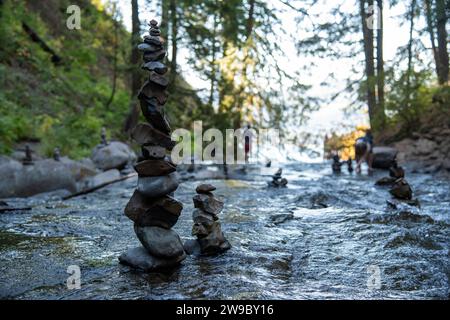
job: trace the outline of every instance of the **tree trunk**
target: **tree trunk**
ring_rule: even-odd
[[[113,70],[112,89],[111,94],[105,106],[106,110],[109,110],[111,104],[114,99],[115,93],[116,93],[117,79],[117,71],[118,73],[117,66],[118,44],[118,22],[115,20],[113,21],[114,27],[114,34],[113,55]],[[113,19],[115,19],[116,19],[115,14],[116,9],[114,6],[114,10]]]
[[[436,45],[435,35],[434,28],[432,13],[431,1],[429,0],[424,0],[425,4],[426,19],[427,23],[427,28],[429,33],[435,64],[436,75],[439,77],[439,62],[438,53]]]
[[[367,99],[370,124],[373,131],[377,131],[379,125],[377,119],[375,89],[374,76],[375,78],[374,61],[374,42],[373,29],[369,28],[367,20],[367,16],[365,7],[366,1],[369,6],[373,5],[373,0],[359,0],[360,6],[360,12],[362,24],[363,38],[365,58],[365,70],[367,82]]]
[[[168,32],[169,18],[168,5],[168,1],[166,0],[161,0],[161,17],[160,28],[162,37],[167,38]]]
[[[411,83],[412,65],[413,51],[412,53],[413,40],[414,18],[415,8],[416,4],[416,0],[412,0],[411,4],[410,15],[410,26],[409,33],[408,54],[408,61],[407,78],[407,82],[406,87],[407,91],[406,98],[406,102],[405,106],[408,106],[409,104],[411,92]]]
[[[131,0],[132,14],[132,30],[131,41],[132,49],[130,58],[131,80],[131,99],[129,109],[129,113],[125,121],[124,127],[124,131],[128,133],[135,127],[138,121],[139,117],[139,109],[137,103],[137,94],[140,88],[140,75],[138,66],[139,58],[139,52],[137,46],[140,41],[140,26],[138,4],[138,0]]]
[[[212,54],[210,66],[211,70],[210,89],[210,93],[208,103],[212,107],[214,102],[214,97],[215,83],[217,82],[216,75],[216,70],[217,66],[216,65],[217,43],[217,31],[218,19],[216,11],[214,14],[214,21],[212,37],[211,41],[212,43]]]
[[[447,21],[446,8],[445,0],[436,0],[437,33],[438,51],[438,58],[440,63],[439,70],[438,79],[440,84],[446,84],[449,79],[449,57],[447,49],[448,33],[447,35],[446,25]]]
[[[170,0],[170,4],[171,28],[171,41],[172,51],[170,67],[170,79],[171,86],[174,86],[177,72],[177,35],[178,31],[177,20],[176,1],[174,0]]]
[[[380,125],[382,129],[385,124],[385,103],[384,94],[385,78],[384,69],[383,46],[383,34],[384,30],[383,21],[383,0],[377,0],[378,14],[379,23],[377,31],[377,83],[378,101],[377,112],[379,112],[380,118]]]

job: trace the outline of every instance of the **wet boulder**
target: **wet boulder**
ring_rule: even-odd
[[[76,179],[72,173],[64,163],[50,159],[36,161],[32,164],[27,166],[23,165],[19,162],[12,159],[3,159],[0,165],[0,198],[17,197],[25,197],[56,190],[63,189],[73,192],[77,191]]]
[[[374,147],[373,150],[373,162],[372,164],[373,168],[386,169],[388,169],[395,163],[397,154],[398,153],[397,149],[389,147]]]
[[[81,189],[94,188],[114,181],[120,178],[121,176],[120,172],[116,169],[112,169],[100,173],[94,176],[90,177],[82,182],[82,186]]]
[[[133,163],[136,159],[136,155],[127,144],[117,141],[113,141],[106,145],[102,144],[95,147],[92,153],[91,157],[93,161],[98,168],[102,170],[117,169],[121,170],[128,164]]]

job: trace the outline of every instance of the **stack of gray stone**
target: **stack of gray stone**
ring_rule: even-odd
[[[144,37],[144,42],[137,47],[143,52],[144,60],[143,68],[151,73],[138,95],[142,112],[148,123],[140,123],[132,130],[132,137],[141,145],[142,155],[135,167],[138,174],[138,186],[125,209],[125,215],[134,222],[134,230],[143,247],[132,248],[118,258],[121,263],[146,271],[168,268],[178,265],[186,256],[182,243],[177,233],[171,229],[176,223],[183,208],[181,203],[172,197],[179,184],[179,177],[176,171],[176,167],[165,154],[172,149],[174,144],[170,137],[170,127],[163,111],[163,107],[167,98],[165,90],[168,84],[165,74],[168,70],[161,61],[166,55],[157,22],[153,20],[150,23],[150,35]]]
[[[223,210],[223,202],[217,199],[212,192],[216,189],[212,184],[201,184],[196,189],[197,194],[193,199],[195,209],[193,213],[193,218],[194,224],[192,230],[192,235],[196,236],[197,240],[190,240],[185,243],[185,248],[187,253],[191,254],[214,255],[229,250],[231,245],[225,237],[221,229],[218,214]]]

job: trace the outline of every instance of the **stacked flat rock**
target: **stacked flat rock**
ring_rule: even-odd
[[[225,251],[231,248],[231,244],[226,240],[222,231],[218,216],[218,214],[223,210],[223,202],[215,198],[212,192],[217,188],[209,184],[201,184],[196,189],[197,194],[193,199],[195,209],[193,212],[193,220],[194,224],[192,230],[192,235],[196,236],[197,240],[190,240],[185,243],[185,249],[188,254],[214,255]]]
[[[141,145],[142,154],[134,168],[138,174],[138,185],[125,209],[125,215],[134,222],[134,230],[143,247],[131,249],[119,257],[121,263],[146,271],[168,268],[178,265],[186,256],[182,243],[177,233],[170,229],[176,224],[183,208],[181,203],[171,196],[179,184],[179,179],[176,169],[176,165],[172,163],[166,153],[173,148],[174,144],[170,137],[171,130],[163,110],[167,97],[165,92],[168,82],[164,75],[168,70],[162,62],[166,54],[157,22],[153,19],[150,23],[150,34],[144,37],[144,42],[137,47],[142,51],[144,63],[141,67],[151,73],[141,89],[138,95],[142,112],[148,123],[140,123],[133,130],[131,134],[134,140]]]
[[[288,182],[287,179],[283,178],[282,177],[282,169],[280,168],[272,177],[272,181],[268,182],[268,185],[271,187],[284,187],[286,186]]]

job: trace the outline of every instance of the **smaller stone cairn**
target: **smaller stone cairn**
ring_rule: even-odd
[[[57,146],[55,149],[54,147],[53,158],[56,161],[61,161],[60,149]]]
[[[31,147],[30,149],[29,145],[26,145],[25,148],[25,157],[22,162],[23,165],[33,165],[32,152]]]
[[[408,182],[403,178],[400,178],[396,180],[395,181],[389,192],[391,193],[391,195],[398,199],[403,200],[412,200],[412,190]]]
[[[333,160],[332,165],[332,169],[333,173],[341,173],[341,167],[343,163],[339,161],[341,160],[340,159],[338,155],[334,155],[332,159]]]
[[[230,249],[231,245],[225,237],[221,229],[218,214],[223,210],[223,202],[215,198],[212,192],[217,188],[210,184],[201,184],[196,189],[197,195],[193,197],[194,206],[196,209],[194,210],[192,215],[194,224],[192,228],[192,235],[196,236],[197,240],[189,240],[184,244],[185,250],[188,254],[215,255],[224,252]]]
[[[286,187],[287,183],[288,183],[287,179],[283,178],[282,177],[282,169],[280,168],[272,177],[272,181],[268,182],[269,187]]]
[[[101,142],[100,144],[104,146],[108,145],[110,143],[107,140],[106,134],[106,130],[105,127],[102,127],[101,132]]]

